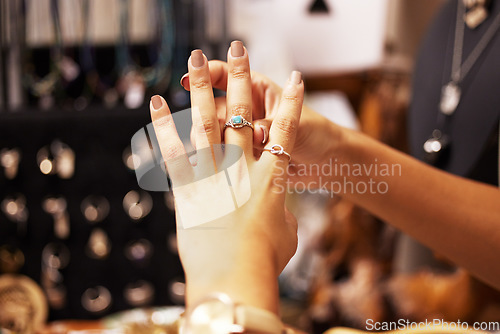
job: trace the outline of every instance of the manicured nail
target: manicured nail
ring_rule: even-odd
[[[243,56],[245,52],[244,50],[243,43],[240,41],[233,41],[231,44],[231,56],[234,57],[239,57]]]
[[[290,76],[290,79],[289,79],[292,84],[296,84],[297,85],[301,83],[302,79],[302,77],[301,72],[297,71],[293,71]]]
[[[262,128],[263,133],[263,137],[262,144],[265,144],[267,142],[268,136],[268,132],[266,127],[262,125],[260,125],[261,130]]]
[[[193,67],[198,68],[203,66],[205,62],[204,56],[202,50],[198,49],[197,50],[193,50],[191,53],[191,63]]]
[[[187,73],[183,75],[180,80],[180,85],[184,87],[185,87],[184,82],[189,76],[189,73]]]
[[[163,105],[163,99],[158,95],[154,95],[151,99],[152,106],[155,111],[158,111]]]

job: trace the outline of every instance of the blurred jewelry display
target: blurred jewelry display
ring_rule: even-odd
[[[103,229],[99,228],[92,229],[92,231],[88,240],[86,251],[87,255],[92,258],[102,260],[108,257],[111,250],[111,243],[107,234]]]
[[[54,234],[60,239],[65,239],[69,237],[70,231],[70,221],[69,214],[67,210],[67,203],[64,197],[50,197],[45,199],[42,203],[43,210],[53,216],[54,222]]]
[[[92,195],[87,197],[82,201],[81,206],[81,211],[84,216],[88,222],[92,224],[100,222],[104,220],[108,216],[110,208],[108,200],[102,196],[98,196]]]
[[[54,140],[49,146],[45,146],[40,149],[37,154],[37,159],[38,165],[42,174],[49,175],[59,174],[57,175],[63,179],[68,179],[73,176],[75,167],[75,152],[67,145],[58,140]]]
[[[125,334],[149,334],[153,333],[174,334],[179,333],[179,319],[184,311],[184,307],[177,307],[172,306],[168,307],[142,308],[120,312],[106,317],[103,321],[107,328],[121,328]]]
[[[153,254],[153,246],[151,242],[146,239],[140,239],[130,242],[125,248],[125,256],[131,261],[135,264],[139,266],[144,266],[148,264],[149,260]]]
[[[118,90],[124,97],[125,106],[131,109],[139,107],[144,101],[145,92],[147,87],[155,87],[165,91],[170,80],[170,67],[173,56],[174,35],[173,34],[174,29],[173,20],[173,8],[170,0],[157,0],[151,16],[159,28],[157,33],[158,37],[154,44],[158,49],[155,56],[149,51],[149,60],[150,66],[145,68],[141,67],[133,58],[130,53],[130,45],[128,36],[129,26],[130,0],[120,0],[120,41],[117,53],[117,62],[121,71],[120,78],[118,84]]]
[[[0,246],[0,273],[17,273],[20,269],[24,265],[25,261],[24,253],[18,248],[12,245],[6,245]]]
[[[144,104],[147,89],[152,93],[164,93],[169,87],[175,48],[175,20],[173,0],[151,0],[147,10],[147,16],[143,20],[152,31],[151,41],[131,40],[131,0],[119,0],[116,4],[118,11],[119,35],[116,41],[107,41],[105,45],[94,40],[92,28],[96,23],[90,12],[95,4],[90,0],[69,0],[62,3],[57,0],[50,0],[46,3],[33,0],[23,0],[25,10],[19,13],[21,22],[26,22],[27,36],[33,36],[25,41],[28,57],[24,57],[23,83],[32,100],[36,100],[39,108],[46,111],[57,105],[67,109],[84,110],[94,101],[101,102],[108,108],[116,106],[121,98],[127,108],[134,109]],[[44,20],[35,15],[39,11],[43,11]],[[72,15],[72,19],[66,19],[68,12]],[[73,37],[68,40],[67,35]]]
[[[129,145],[123,152],[122,158],[125,165],[129,169],[133,171],[140,167],[141,163],[141,161],[140,157],[136,154],[132,153],[131,147]]]
[[[133,221],[138,221],[147,216],[150,212],[152,208],[153,204],[152,198],[147,192],[143,191],[137,191],[133,190],[128,192],[123,199],[123,207],[125,211]]]
[[[446,159],[447,153],[451,140],[447,134],[448,130],[449,117],[451,117],[459,105],[462,93],[461,86],[462,81],[468,74],[495,36],[500,26],[500,13],[495,17],[488,28],[463,63],[462,63],[465,28],[465,19],[466,9],[463,1],[457,1],[457,12],[455,24],[455,28],[451,75],[450,81],[442,87],[441,98],[436,128],[429,139],[424,143],[423,148],[426,155],[426,162],[433,164],[437,164]],[[482,1],[478,1],[474,3],[481,3],[485,6],[486,2]]]
[[[82,295],[81,300],[82,306],[87,310],[92,313],[100,313],[106,310],[111,305],[112,301],[112,297],[110,291],[106,288],[102,286],[97,286],[92,288],[88,288]]]
[[[26,198],[22,195],[17,195],[6,197],[1,203],[1,210],[7,217],[10,220],[17,223],[17,234],[20,236],[24,236],[26,233],[26,226],[29,216],[29,212],[26,206]]]
[[[25,334],[31,334],[40,330],[44,325],[48,315],[47,303],[43,293],[38,285],[32,280],[26,276],[7,274],[0,276],[0,328],[4,328],[14,333]]]
[[[149,193],[137,188],[137,180],[131,169],[139,163],[130,150],[130,137],[124,138],[123,133],[133,133],[142,116],[112,118],[117,131],[96,131],[96,120],[109,119],[107,115],[89,115],[81,118],[67,113],[58,113],[54,115],[29,113],[18,124],[16,115],[7,115],[7,122],[0,122],[0,131],[6,139],[0,149],[0,274],[22,273],[38,281],[45,295],[52,320],[72,318],[97,318],[131,307],[143,307],[155,304],[182,303],[183,278],[175,243],[175,225],[172,212],[166,205],[163,193]]]
[[[10,149],[5,148],[0,151],[0,164],[4,169],[4,173],[6,178],[10,180],[14,179],[17,176],[19,164],[21,159],[21,154],[20,150],[16,148]]]
[[[34,68],[33,62],[29,62],[25,65],[24,78],[24,84],[35,97],[39,98],[38,105],[43,111],[51,108],[55,105],[56,94],[60,98],[65,96],[65,86],[76,79],[80,73],[80,69],[77,63],[71,57],[64,55],[65,45],[61,25],[58,0],[50,0],[49,9],[49,15],[51,20],[55,39],[50,50],[48,69],[48,73],[40,75],[42,70]],[[27,12],[33,12],[40,9],[40,4],[33,0],[25,0],[25,4]],[[33,29],[39,29],[40,22],[36,22],[39,24],[33,24]],[[37,57],[32,51],[32,61]],[[30,18],[36,18],[38,15],[30,15]]]
[[[143,280],[138,280],[140,281],[130,283],[126,286],[124,292],[124,296],[128,303],[133,306],[137,307],[150,304],[153,301],[155,289],[151,283]]]

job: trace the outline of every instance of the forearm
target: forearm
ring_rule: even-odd
[[[365,208],[382,219],[414,237],[434,250],[443,254],[451,260],[469,270],[478,277],[500,289],[500,267],[497,263],[500,252],[500,191],[495,187],[458,177],[429,166],[356,132],[346,131],[334,154],[338,162],[350,165],[359,164],[371,164],[388,167],[390,172],[388,176],[378,174],[349,175],[346,179],[356,184],[360,182],[387,183],[376,191],[362,194],[355,191],[351,192],[344,190],[346,198]]]

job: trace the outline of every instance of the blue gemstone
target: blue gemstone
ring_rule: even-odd
[[[233,124],[241,124],[243,123],[243,119],[242,116],[233,116],[232,119],[231,118]]]

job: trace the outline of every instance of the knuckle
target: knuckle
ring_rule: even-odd
[[[297,126],[293,120],[286,118],[281,118],[276,120],[275,120],[277,128],[282,132],[288,135],[294,134],[296,132]]]
[[[249,105],[245,104],[235,104],[231,106],[231,115],[250,115],[251,113],[251,109]]]
[[[207,133],[205,134],[211,133],[218,132],[218,121],[217,121],[213,119],[205,119],[202,123],[198,124],[197,125],[197,132],[203,134]]]
[[[158,130],[161,131],[170,128],[173,124],[173,118],[170,116],[165,116],[153,121],[153,127]]]
[[[170,163],[174,162],[172,160],[179,157],[183,154],[183,148],[177,145],[167,145],[167,146],[163,148],[162,152],[164,156],[164,160],[168,161]]]
[[[296,94],[292,94],[288,93],[287,95],[285,92],[282,96],[282,98],[283,102],[284,102],[295,107],[297,107],[301,106],[302,102],[302,99],[297,96]]]
[[[211,85],[209,79],[207,78],[198,78],[198,79],[190,81],[191,85],[192,88],[197,89],[211,89]]]
[[[235,67],[230,70],[230,74],[232,78],[243,80],[250,79],[250,73],[247,69],[239,67]]]

